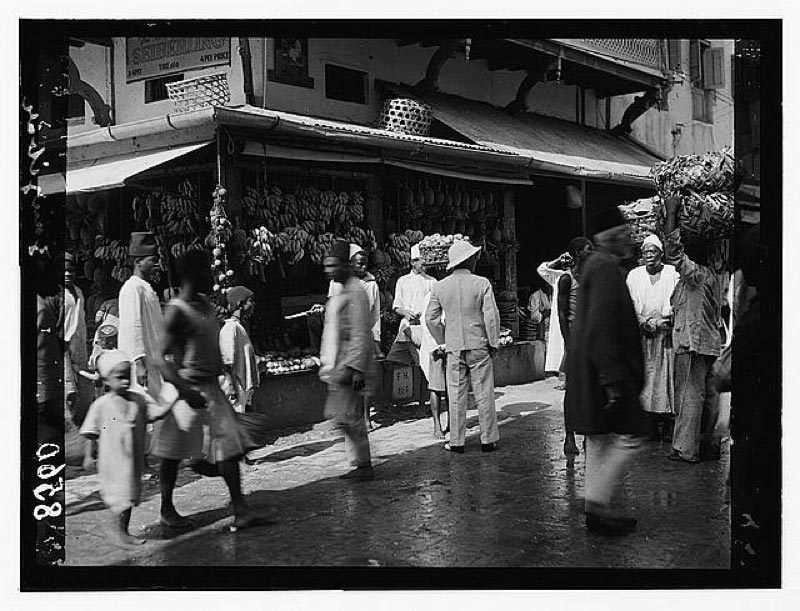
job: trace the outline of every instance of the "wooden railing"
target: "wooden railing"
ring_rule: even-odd
[[[663,70],[666,66],[666,54],[664,40],[660,39],[563,39],[564,42],[592,51],[630,62],[636,63],[657,70]]]

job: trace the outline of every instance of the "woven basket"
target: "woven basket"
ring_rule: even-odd
[[[392,131],[415,135],[424,136],[429,134],[433,115],[432,110],[427,105],[408,98],[394,98],[386,101],[379,119],[379,124],[381,128]]]
[[[635,243],[641,244],[648,235],[655,233],[660,233],[658,219],[658,210],[663,206],[661,202],[657,197],[650,200],[645,200],[625,205],[619,207],[626,221],[631,229],[631,236]]]
[[[224,106],[230,102],[231,97],[226,73],[219,73],[175,82],[166,84],[169,97],[177,112],[186,112],[210,106]]]
[[[724,193],[703,194],[693,193],[688,196],[681,198],[682,204],[678,217],[678,223],[683,239],[687,242],[709,242],[717,240],[730,238],[734,229],[734,198]],[[656,233],[663,233],[666,217],[664,205],[654,208]]]
[[[448,254],[449,246],[426,247],[420,246],[420,253],[423,261],[426,266],[431,266],[446,265],[448,261]]]

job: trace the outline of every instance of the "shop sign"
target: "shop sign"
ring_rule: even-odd
[[[141,80],[155,78],[186,71],[221,65],[231,65],[231,45],[229,37],[128,37],[126,41],[126,79],[128,83]]]
[[[401,400],[413,398],[413,383],[412,368],[407,366],[405,367],[398,367],[393,370],[393,400]]]

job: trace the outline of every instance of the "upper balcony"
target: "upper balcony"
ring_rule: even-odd
[[[614,61],[621,62],[632,67],[637,67],[660,74],[666,69],[666,56],[665,41],[661,39],[552,39],[556,42],[602,57],[608,58]]]
[[[599,98],[648,91],[655,92],[668,86],[666,42],[660,39],[528,39],[506,38],[477,38],[469,40],[470,59],[487,61],[489,70],[527,71],[533,80],[555,81],[567,85],[575,85],[594,90]],[[399,44],[419,44],[423,46],[437,46],[441,49],[464,50],[465,40],[402,39]]]

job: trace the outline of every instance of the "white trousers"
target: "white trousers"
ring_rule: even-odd
[[[629,435],[608,434],[604,435],[586,435],[586,451],[585,499],[587,506],[591,503],[596,503],[605,507],[609,506],[616,487],[621,480],[626,465],[641,447],[641,438]]]
[[[456,446],[463,446],[465,442],[468,393],[471,387],[477,405],[482,444],[488,444],[499,440],[499,432],[495,407],[495,393],[492,361],[487,348],[476,350],[464,350],[459,354],[447,353],[447,368],[446,375],[449,401],[450,435],[450,444]]]

